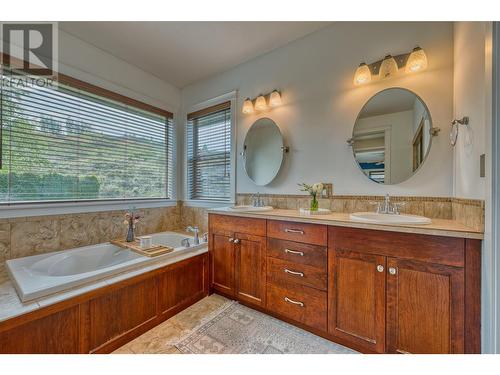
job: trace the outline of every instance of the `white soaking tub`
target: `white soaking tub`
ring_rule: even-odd
[[[39,298],[76,287],[115,274],[134,268],[139,268],[143,266],[188,252],[198,250],[208,244],[193,245],[193,237],[186,236],[175,232],[162,232],[151,235],[153,244],[162,244],[174,247],[173,252],[155,257],[147,257],[108,243],[99,244],[33,256],[9,260],[6,262],[9,275],[22,302]],[[190,247],[185,247],[180,244],[184,238],[189,238]]]

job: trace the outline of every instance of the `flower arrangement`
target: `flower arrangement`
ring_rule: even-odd
[[[135,230],[136,225],[139,221],[140,217],[140,215],[135,212],[135,207],[134,207],[130,209],[125,213],[125,217],[124,224],[128,226],[128,230],[126,240],[128,242],[133,242],[135,238],[134,230]]]
[[[309,193],[311,196],[310,210],[313,211],[318,211],[319,204],[318,202],[318,198],[321,194],[324,188],[323,184],[321,183],[316,183],[312,185],[311,185],[304,183],[299,183],[301,184],[297,184],[302,188],[299,190]]]

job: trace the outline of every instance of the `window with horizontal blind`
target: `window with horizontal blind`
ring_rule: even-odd
[[[0,171],[0,203],[107,200],[152,199],[164,199],[172,197],[173,181],[173,121],[171,113],[161,110],[148,110],[122,101],[109,99],[114,95],[99,95],[99,90],[92,92],[72,84],[59,83],[55,88],[26,87],[3,84],[0,94],[0,117],[2,129],[2,167]],[[2,73],[2,80],[13,78],[13,74],[5,69]],[[86,88],[92,85],[81,83]]]
[[[230,101],[188,114],[187,119],[187,187],[189,200],[230,201],[232,197],[231,190],[231,144],[232,132]]]

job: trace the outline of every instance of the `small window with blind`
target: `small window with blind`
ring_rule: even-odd
[[[1,144],[0,195],[0,204],[35,202],[99,201],[110,200],[165,199],[172,197],[173,181],[173,119],[170,113],[144,104],[141,109],[134,100],[112,100],[113,94],[102,89],[88,90],[91,85],[67,78],[68,84],[60,83],[53,88],[3,86],[0,95]],[[1,79],[9,78],[10,72],[4,69]],[[82,87],[78,87],[76,82],[80,82]],[[105,92],[110,95],[100,95]]]
[[[232,200],[231,185],[231,154],[232,126],[230,101],[188,114],[187,119],[187,180],[188,199],[193,200],[216,201],[228,201]]]

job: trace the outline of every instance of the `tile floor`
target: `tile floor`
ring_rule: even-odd
[[[230,301],[225,298],[214,294],[198,302],[159,325],[116,350],[114,353],[119,354],[181,354],[174,345],[182,337],[186,335],[199,325],[211,319],[218,309],[223,305]]]

